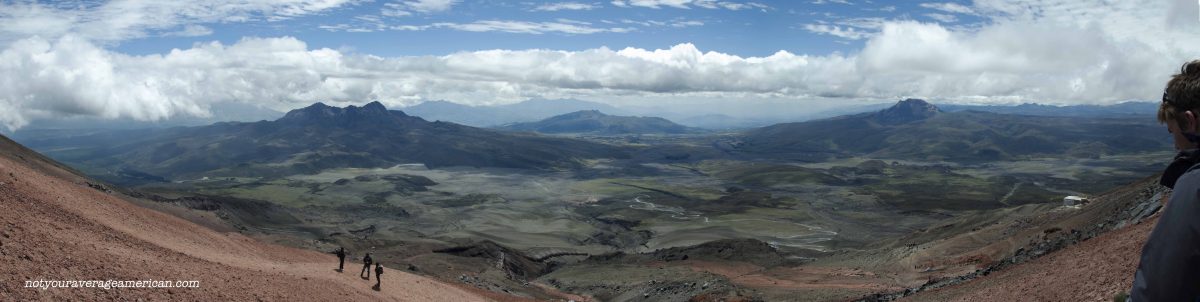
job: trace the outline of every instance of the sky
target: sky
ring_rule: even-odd
[[[795,107],[861,104],[915,97],[948,104],[1110,104],[1124,101],[1157,99],[1167,78],[1186,61],[1200,58],[1200,6],[1192,0],[1009,0],[939,1],[823,0],[769,1],[703,0],[523,1],[381,0],[8,1],[0,0],[0,125],[11,131],[38,121],[82,116],[118,120],[155,121],[186,117],[210,117],[218,104],[239,103],[285,111],[318,102],[338,105],[379,101],[394,109],[433,99],[472,105],[506,104],[532,99],[573,98],[627,106],[710,106],[714,108],[784,104]]]

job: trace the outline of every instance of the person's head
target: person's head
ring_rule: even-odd
[[[1173,134],[1176,149],[1181,150],[1194,149],[1198,147],[1197,142],[1190,141],[1189,136],[1195,138],[1200,129],[1200,84],[1200,60],[1194,60],[1184,64],[1179,74],[1173,75],[1166,85],[1163,96],[1163,100],[1157,114],[1158,121],[1167,125],[1169,131]]]
[[[376,262],[378,263],[375,263],[376,268],[380,268],[382,267],[380,263]]]

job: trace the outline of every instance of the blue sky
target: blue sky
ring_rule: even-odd
[[[37,2],[0,0],[0,124],[12,131],[37,120],[85,117],[154,121],[183,117],[208,117],[219,104],[239,103],[285,111],[317,102],[340,105],[379,101],[394,109],[436,99],[471,105],[507,104],[532,99],[574,98],[623,106],[705,109],[717,114],[733,108],[758,108],[772,114],[919,98],[941,103],[984,104],[1105,104],[1158,98],[1166,79],[1185,62],[1200,58],[1200,4],[1190,0],[922,0],[893,2],[857,0],[746,1],[738,0],[469,1],[441,0],[234,0],[166,1],[130,0]]]

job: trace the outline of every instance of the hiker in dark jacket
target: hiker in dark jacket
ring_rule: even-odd
[[[360,273],[360,277],[364,279],[369,280],[370,276],[370,267],[372,263],[372,259],[370,255],[370,253],[366,253],[363,259],[363,263],[364,265],[361,272]]]
[[[337,270],[338,272],[342,272],[344,267],[344,263],[346,255],[344,248],[345,247],[339,247],[339,248],[335,253],[337,256],[339,260],[339,266]]]
[[[377,290],[379,290],[381,286],[381,276],[383,273],[383,267],[377,261],[375,265],[375,269],[377,284],[373,287]]]
[[[1167,125],[1174,138],[1175,148],[1180,152],[1164,172],[1160,184],[1173,188],[1173,192],[1150,236],[1144,246],[1129,299],[1136,302],[1151,301],[1200,301],[1200,206],[1198,198],[1200,186],[1200,123],[1197,118],[1200,113],[1200,59],[1184,64],[1180,73],[1173,76],[1168,82],[1158,114],[1158,120]]]

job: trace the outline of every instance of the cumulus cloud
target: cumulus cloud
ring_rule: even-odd
[[[1107,103],[1123,100],[1152,97],[1160,89],[1166,76],[1186,58],[1159,53],[1140,41],[1117,40],[1094,28],[1075,28],[1052,23],[1002,23],[983,28],[977,32],[957,32],[939,25],[913,22],[888,23],[879,35],[868,41],[858,58],[859,72],[872,76],[864,82],[865,93],[886,91],[897,94],[981,101],[1034,101],[1056,103]]]

